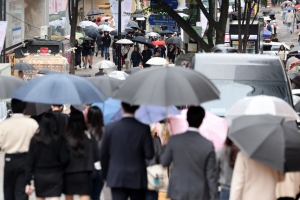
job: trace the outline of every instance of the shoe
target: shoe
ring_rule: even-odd
[[[86,69],[86,67],[87,66],[83,65],[83,68]]]
[[[89,68],[92,69],[92,67],[93,66],[89,65]]]

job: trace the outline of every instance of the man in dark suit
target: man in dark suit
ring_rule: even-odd
[[[103,179],[111,189],[113,200],[128,200],[128,196],[132,200],[144,200],[147,187],[147,177],[145,160],[153,158],[154,152],[151,134],[149,126],[141,123],[134,118],[134,114],[138,107],[139,106],[132,106],[123,102],[122,107],[124,114],[123,118],[121,120],[108,124],[105,128],[105,132],[100,151],[100,158],[102,169],[102,173]]]
[[[190,107],[187,113],[187,120],[189,124],[189,128],[187,132],[177,135],[171,137],[166,146],[161,157],[161,164],[166,167],[173,163],[173,167],[168,189],[168,197],[174,200],[217,200],[217,194],[216,159],[213,143],[200,135],[198,131],[205,115],[205,110],[201,107]]]

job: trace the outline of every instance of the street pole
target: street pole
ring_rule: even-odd
[[[121,23],[122,25],[121,20],[121,0],[117,0],[118,2],[118,40],[122,39],[121,38]],[[121,44],[118,44],[118,69],[120,72],[122,67],[121,64]]]

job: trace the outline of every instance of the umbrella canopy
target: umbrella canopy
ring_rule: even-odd
[[[63,17],[57,14],[52,14],[50,16],[49,14],[49,19],[50,23],[52,21],[63,19],[61,18]]]
[[[146,16],[143,14],[134,14],[130,17],[135,18],[144,18]]]
[[[145,21],[145,18],[144,17],[140,17],[135,19],[138,21]]]
[[[97,62],[94,66],[94,67],[99,68],[104,68],[102,69],[109,68],[115,67],[115,63],[111,62],[113,61],[105,60],[104,60]]]
[[[158,40],[151,43],[155,46],[158,45],[156,46],[161,46],[166,45],[166,42],[161,40]]]
[[[273,11],[269,8],[262,8],[264,9],[260,9],[259,12],[263,12],[267,13],[271,11]]]
[[[12,76],[1,76],[0,74],[0,99],[4,99],[11,98],[12,93],[18,89],[21,86],[25,83],[22,79]]]
[[[147,37],[157,37],[161,36],[157,33],[155,32],[152,32],[148,33],[144,36]]]
[[[169,30],[164,30],[158,33],[161,35],[165,35],[171,34],[175,33]]]
[[[180,67],[157,67],[155,68],[144,69],[128,77],[126,81],[121,85],[119,90],[116,93],[115,98],[116,98],[133,105],[156,105],[160,106],[181,105],[198,105],[201,103],[219,98],[219,92],[212,82],[203,75],[198,72]]]
[[[289,73],[288,76],[291,80],[293,82],[299,85],[300,85],[300,74],[298,73]]]
[[[266,17],[264,17],[264,21],[271,21],[270,17],[268,16]]]
[[[177,46],[177,47],[181,47],[182,40],[181,37],[171,37],[167,39],[166,42],[168,44],[173,44]]]
[[[300,64],[300,59],[297,60],[291,63],[290,68],[291,69],[296,66],[299,66]]]
[[[286,4],[290,6],[293,4],[291,1],[283,1],[281,4],[281,6],[285,6]]]
[[[87,16],[96,15],[104,14],[104,12],[102,10],[98,9],[93,9],[95,10],[90,10],[87,14]]]
[[[96,28],[98,28],[98,25],[93,22],[89,21],[82,21],[77,25],[83,28],[85,28],[87,26],[92,26]]]
[[[106,96],[111,97],[113,96],[113,94],[118,88],[122,83],[123,81],[112,77],[106,76],[97,76],[93,77],[88,77],[87,79],[90,81],[100,89]]]
[[[24,114],[27,115],[33,116],[37,116],[45,112],[50,110],[51,109],[51,105],[49,104],[33,103],[29,103],[31,102],[27,103],[26,109]]]
[[[130,68],[126,70],[125,69],[125,73],[129,74],[133,74],[141,70],[143,70],[139,67],[134,67]]]
[[[277,10],[272,10],[267,14],[271,15],[280,14],[281,12]]]
[[[85,35],[92,38],[97,38],[99,35],[99,31],[93,26],[86,26],[84,29]]]
[[[299,118],[297,114],[291,106],[283,100],[279,98],[275,97],[262,95],[257,95],[259,96],[246,97],[242,99],[237,102],[229,109],[227,111],[225,115],[226,118],[233,118],[245,115],[261,115],[268,114],[276,116],[278,116],[286,118],[286,120],[296,120]]]
[[[282,9],[285,11],[294,10],[294,7],[287,7]]]
[[[101,24],[103,25],[99,25],[98,28],[99,29],[103,30],[104,31],[108,31],[109,32],[113,30],[112,28],[105,24]]]
[[[112,18],[110,17],[102,17],[101,20],[102,21],[108,20]]]
[[[111,122],[114,116],[120,111],[121,107],[121,101],[116,99],[110,98],[105,101],[106,102],[100,103],[96,103],[92,104],[92,106],[96,106],[101,109],[102,113],[103,113],[104,123],[106,125]]]
[[[66,17],[67,15],[67,10],[63,10],[65,11],[59,11],[57,14],[63,17]]]
[[[149,39],[143,36],[137,36],[132,39],[133,42],[137,42],[143,44],[149,45],[152,46],[152,41]]]
[[[61,21],[59,20],[53,20],[55,21],[51,21],[50,20],[49,25],[52,26],[56,27],[61,25]]]
[[[205,112],[205,116],[201,125],[199,128],[199,133],[207,139],[213,142],[216,151],[217,151],[223,147],[227,136],[228,130],[228,126],[227,121],[223,118],[216,115],[206,110]],[[180,115],[176,115],[169,118],[170,129],[173,135],[174,134],[178,134],[186,132],[189,126],[187,120],[186,121],[187,113],[188,109],[183,109],[185,110],[182,110]]]
[[[143,105],[139,107],[139,108],[135,113],[135,118],[139,121],[145,124],[152,124],[160,121],[166,119],[164,118],[169,117],[175,115],[180,114],[180,111],[174,106],[168,106],[170,107],[159,106]]]
[[[133,32],[135,30],[129,27],[126,27],[125,30],[127,32]]]
[[[270,38],[272,34],[271,32],[266,29],[264,29],[263,32],[263,37],[266,38]]]
[[[249,157],[255,160],[284,173],[284,172],[299,171],[300,169],[300,164],[298,161],[300,153],[300,139],[298,129],[295,122],[291,121],[284,121],[283,118],[270,115],[255,115],[253,116],[243,116],[235,119],[230,127],[228,136],[238,147],[241,151]]]
[[[147,61],[146,64],[158,66],[164,66],[169,64],[169,62],[165,59],[161,57],[153,57]]]
[[[111,24],[108,22],[103,21],[98,24],[100,25],[105,25],[109,26]]]
[[[116,29],[114,30],[112,30],[109,34],[113,36],[118,36],[118,30]],[[122,31],[121,34],[123,36],[127,34],[127,33]]]
[[[116,44],[132,44],[134,43],[130,40],[126,39],[121,39],[117,41]]]
[[[21,71],[30,70],[35,70],[35,69],[31,64],[25,63],[22,61],[18,62],[20,63],[15,64],[12,68],[12,70],[23,70]]]
[[[290,53],[295,52],[299,52],[300,50],[300,46],[297,46],[293,47],[290,51]]]
[[[42,70],[38,71],[38,74],[48,75],[53,74],[60,73],[60,72],[52,70]]]
[[[43,76],[35,78],[23,85],[16,91],[13,93],[12,97],[23,101],[30,102],[42,103],[47,104],[72,104],[76,105],[89,104],[95,102],[101,102],[106,100],[106,95],[101,91],[93,84],[89,81],[84,78],[78,76],[66,74],[58,73],[47,76]]]
[[[128,21],[127,27],[135,28],[139,29],[140,28],[138,24],[138,23],[135,22],[130,20],[131,21]]]
[[[124,80],[130,76],[126,73],[122,71],[115,71],[108,73],[108,75],[107,76],[121,80]]]
[[[78,38],[84,40],[92,40],[90,41],[95,40],[93,38],[86,36]]]
[[[300,8],[300,4],[296,5],[295,4],[294,9],[299,9]]]

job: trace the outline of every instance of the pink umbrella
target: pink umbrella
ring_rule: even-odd
[[[70,35],[65,35],[64,37],[65,39],[69,39],[70,41]],[[76,35],[75,39],[78,40],[79,39]]]
[[[112,17],[102,17],[101,20],[102,21],[108,20]]]
[[[213,142],[216,151],[223,147],[225,141],[227,136],[228,126],[228,125],[226,120],[211,113],[207,111],[206,110],[205,117],[202,124],[199,129],[200,132],[202,136],[203,136],[207,139]],[[173,134],[179,134],[185,132],[188,128],[188,124],[186,120],[187,109],[181,111],[181,115],[176,115],[169,118],[170,127]]]

